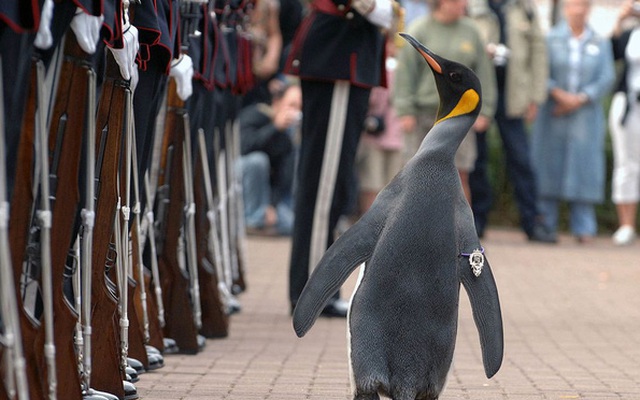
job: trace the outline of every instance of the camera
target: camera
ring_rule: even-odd
[[[383,116],[374,115],[367,116],[364,122],[364,132],[372,136],[379,136],[383,134],[385,130],[385,124]]]
[[[493,55],[493,62],[495,66],[506,66],[507,62],[510,55],[510,49],[503,44],[499,44],[489,43],[487,47],[488,52]]]

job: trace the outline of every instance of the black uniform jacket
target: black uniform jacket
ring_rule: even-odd
[[[158,64],[165,74],[169,73],[172,58],[178,58],[180,54],[180,39],[179,34],[180,26],[180,19],[179,4],[177,0],[148,0],[140,6],[137,6],[131,23],[138,28],[139,34],[140,48],[137,60],[140,69],[147,70],[147,63],[151,61]]]
[[[23,33],[27,31],[36,32],[38,27],[40,19],[41,2],[37,0],[0,0],[0,28],[3,25],[9,26],[15,33]]]
[[[327,81],[348,80],[352,85],[368,88],[379,86],[386,86],[386,76],[384,64],[385,54],[384,37],[379,28],[371,23],[350,7],[350,1],[332,0],[314,0],[311,5],[312,10],[298,28],[285,68],[285,73],[297,75],[302,79]]]

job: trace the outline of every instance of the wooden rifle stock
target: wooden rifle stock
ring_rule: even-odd
[[[158,264],[158,256],[156,242],[156,236],[152,195],[149,185],[148,175],[146,172],[142,180],[142,185],[146,195],[145,220],[147,224],[147,234],[145,244],[149,244],[149,259],[151,272],[145,268],[142,279],[145,281],[145,286],[153,295],[148,297],[148,301],[147,305],[149,314],[150,334],[149,344],[164,352],[164,337],[163,328],[165,323],[164,314],[164,306],[162,296],[162,284]]]
[[[138,167],[132,169],[133,186],[135,198],[133,213],[134,217],[131,229],[131,241],[132,261],[134,278],[138,286],[138,294],[134,299],[135,311],[138,317],[138,322],[141,327],[144,341],[144,343],[155,347],[154,343],[160,342],[162,347],[156,347],[160,352],[164,350],[163,336],[157,316],[157,310],[152,303],[156,299],[151,293],[150,278],[143,264],[143,258],[144,236],[141,231],[141,219],[140,215],[142,211],[140,200],[140,178],[138,174]],[[132,153],[133,166],[139,165],[137,155],[136,141],[132,140]],[[150,224],[146,233],[153,232],[153,228]],[[145,356],[148,360],[147,352],[145,347]],[[157,257],[151,262],[157,262]],[[150,247],[155,249],[155,245]],[[155,254],[150,257],[156,257]]]
[[[183,206],[185,202],[185,194],[184,177],[182,173],[183,167],[184,123],[184,104],[178,97],[174,79],[170,79],[168,87],[167,108],[161,158],[161,168],[158,180],[158,187],[165,192],[159,193],[157,200],[158,206],[166,205],[166,210],[156,213],[162,226],[159,233],[162,237],[162,242],[158,249],[158,259],[162,277],[163,300],[165,307],[166,323],[164,329],[165,336],[174,339],[182,353],[196,354],[199,349],[197,337],[198,333],[190,300],[190,293],[189,278],[179,264],[178,256],[181,227],[184,219]]]
[[[63,279],[68,251],[72,243],[72,233],[79,201],[78,180],[79,165],[83,131],[85,123],[88,81],[88,72],[92,67],[88,57],[80,48],[70,31],[66,37],[64,55],[51,123],[49,138],[49,151],[53,155],[50,171],[50,185],[52,204],[51,257],[53,280],[52,284],[55,332],[56,364],[58,378],[57,395],[58,399],[82,399],[81,385],[73,336],[78,316],[76,312],[68,302],[63,293]],[[37,347],[43,346],[46,334],[42,325],[38,331]]]
[[[203,162],[202,158],[196,154],[196,163],[194,171],[194,198],[196,205],[196,236],[198,267],[198,277],[200,281],[200,285],[202,308],[202,326],[199,333],[208,338],[218,338],[228,336],[229,318],[225,311],[221,295],[218,288],[218,279],[214,265],[215,261],[211,260],[209,252],[208,237],[211,228],[207,216],[207,203],[204,190]]]
[[[131,98],[127,96],[125,100],[127,103],[125,119],[125,134],[121,157],[120,174],[120,196],[122,203],[122,212],[119,216],[121,225],[120,238],[123,254],[120,260],[124,262],[116,271],[120,283],[119,290],[124,289],[127,293],[119,293],[120,299],[120,307],[127,310],[126,321],[127,326],[125,331],[121,331],[121,336],[127,334],[126,349],[122,349],[124,357],[129,355],[142,363],[146,370],[149,366],[148,357],[146,351],[144,337],[137,313],[135,301],[140,302],[139,286],[128,272],[139,269],[139,261],[137,255],[137,231],[131,229],[136,222],[136,214],[131,221],[130,205],[132,197],[130,192],[131,182],[131,172],[133,137],[132,127],[134,123],[131,119],[133,115]],[[123,360],[126,366],[126,359]],[[125,299],[125,304],[121,301]],[[126,317],[121,314],[121,318]]]
[[[122,80],[116,63],[110,51],[106,51],[107,58],[105,78],[98,107],[96,141],[97,151],[96,186],[96,204],[95,208],[96,220],[103,222],[94,226],[92,258],[92,325],[101,327],[101,334],[92,336],[92,359],[101,361],[94,364],[91,382],[96,389],[112,393],[120,398],[124,398],[123,380],[124,374],[120,367],[120,341],[117,312],[117,299],[105,274],[106,261],[115,259],[111,249],[111,239],[113,234],[117,200],[117,176],[124,123],[125,90],[128,90],[128,83]]]
[[[13,270],[11,262],[8,224],[10,216],[10,205],[7,192],[6,144],[6,119],[4,97],[4,85],[0,80],[0,285],[2,292],[0,303],[2,311],[2,332],[0,350],[0,358],[5,361],[0,369],[0,373],[4,376],[4,382],[7,386],[1,385],[0,396],[9,398],[16,394],[20,398],[28,398],[29,393],[20,327],[20,320],[18,315],[17,296],[13,280]],[[2,55],[0,55],[0,76],[2,76]],[[13,341],[9,340],[13,336]]]
[[[4,385],[2,384],[0,384],[0,400],[11,400]],[[4,356],[3,352],[0,352],[0,356]],[[31,397],[30,398],[31,400]]]
[[[35,160],[35,123],[37,103],[37,90],[36,67],[32,62],[30,82],[26,107],[23,119],[17,158],[16,176],[15,181],[20,183],[14,186],[13,196],[11,200],[9,235],[12,263],[14,271],[14,282],[16,287],[18,312],[23,344],[23,352],[26,364],[26,371],[30,400],[44,399],[45,388],[42,386],[45,366],[39,363],[36,354],[35,340],[40,324],[25,310],[22,298],[21,283],[23,279],[23,267],[35,201],[32,190],[33,182],[33,167]]]

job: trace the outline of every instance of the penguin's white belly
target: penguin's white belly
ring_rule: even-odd
[[[346,331],[347,339],[348,350],[347,352],[349,360],[349,370],[350,382],[352,390],[355,390],[355,381],[352,362],[351,357],[351,331],[350,320],[351,306],[354,297],[359,288],[365,273],[366,264],[362,263],[360,267],[359,274],[353,291],[350,300],[350,304],[347,316],[347,333]]]

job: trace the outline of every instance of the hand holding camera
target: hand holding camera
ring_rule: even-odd
[[[618,16],[618,23],[631,16],[640,17],[640,0],[628,0],[621,5],[620,10]]]
[[[506,65],[511,52],[509,48],[502,43],[498,44],[493,43],[489,43],[486,47],[487,52],[492,59],[495,66],[504,66]]]

